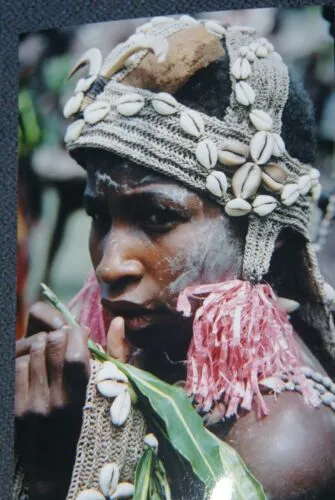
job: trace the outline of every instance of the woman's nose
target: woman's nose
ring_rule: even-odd
[[[144,267],[139,256],[140,250],[139,245],[123,231],[115,231],[115,228],[112,235],[108,236],[103,249],[103,255],[96,269],[96,274],[99,281],[108,286],[113,290],[119,293],[124,291],[129,286],[140,282],[144,275]]]

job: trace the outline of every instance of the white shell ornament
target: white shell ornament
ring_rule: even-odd
[[[89,76],[98,75],[101,68],[102,62],[102,55],[99,49],[95,48],[91,48],[84,53],[79,59],[68,75],[68,79],[72,77],[79,69],[84,67],[84,66],[88,65],[88,70]]]
[[[309,173],[309,175],[312,181],[312,184],[314,184],[314,182],[313,181],[318,182],[318,181],[320,177],[320,171],[318,169],[314,168],[312,168]]]
[[[257,130],[262,131],[267,131],[271,130],[273,123],[272,117],[266,112],[262,110],[258,109],[254,109],[249,113],[249,117],[251,121]]]
[[[153,433],[148,433],[150,434],[145,435],[144,439],[144,443],[155,450],[157,450],[159,445],[158,441],[156,437]]]
[[[116,365],[112,362],[107,362],[109,361],[105,362],[104,362],[102,367],[97,375],[95,379],[96,383],[107,380],[113,380],[127,383],[128,379],[124,373],[116,367]]]
[[[130,395],[128,391],[124,391],[116,397],[110,409],[110,414],[112,423],[117,426],[122,426],[126,421],[130,413],[131,405],[131,400]]]
[[[311,187],[311,180],[309,175],[307,174],[302,176],[301,176],[298,181],[298,185],[299,189],[301,195],[305,195],[310,191]]]
[[[254,195],[257,191],[260,185],[261,181],[261,169],[256,165],[252,163],[247,163],[236,171],[232,179],[232,189],[234,194],[237,198],[241,198],[245,199],[250,197]]]
[[[287,174],[279,164],[275,163],[268,163],[264,168],[262,174],[262,178],[265,189],[266,189],[272,192],[281,192],[285,183],[287,179]]]
[[[335,291],[333,287],[328,283],[325,282],[323,286],[324,295],[328,303],[332,303],[335,302]]]
[[[70,98],[65,105],[63,110],[63,114],[65,118],[68,118],[79,111],[79,110],[84,98],[84,96],[83,92],[80,92]]]
[[[85,124],[85,120],[81,119],[77,120],[69,125],[66,132],[64,140],[66,144],[74,141],[78,139],[82,131]]]
[[[178,103],[172,95],[168,93],[163,92],[157,94],[151,101],[152,106],[157,113],[164,116],[169,115],[175,114],[178,109]]]
[[[285,151],[285,144],[283,140],[279,134],[273,133],[274,144],[273,147],[273,156],[277,157],[281,157],[282,155]]]
[[[251,86],[247,83],[243,81],[240,81],[236,84],[235,89],[235,93],[236,99],[241,105],[248,106],[253,104],[255,100],[255,93]]]
[[[276,208],[278,204],[277,200],[273,197],[268,195],[258,195],[255,199],[252,205],[253,207],[253,211],[259,215],[260,216],[265,216],[272,212]]]
[[[207,169],[212,169],[216,165],[218,157],[217,149],[215,144],[210,139],[206,139],[199,142],[196,149],[196,157],[198,161],[201,165]]]
[[[102,492],[107,498],[110,492],[115,490],[119,481],[120,474],[120,470],[118,464],[114,463],[108,463],[102,467],[99,476],[99,485]]]
[[[251,73],[251,67],[249,62],[246,58],[242,57],[240,57],[236,59],[231,68],[231,72],[234,77],[238,80],[243,80],[248,78]]]
[[[144,98],[141,94],[131,93],[122,96],[118,101],[116,106],[118,113],[124,116],[128,117],[136,115],[144,106],[145,102]]]
[[[230,200],[225,206],[225,210],[228,216],[243,216],[247,214],[251,211],[252,207],[251,206],[247,201],[242,199],[243,198],[237,198]]]
[[[250,142],[250,153],[251,157],[255,163],[257,163],[261,165],[267,163],[270,158],[272,154],[273,148],[273,138],[272,134],[266,131],[260,131],[255,134],[252,138]]]
[[[87,107],[84,112],[84,118],[87,123],[92,124],[92,125],[97,123],[102,120],[109,114],[111,107],[110,103],[103,101],[94,101],[93,103],[88,106]]]
[[[293,312],[299,308],[300,306],[299,302],[289,299],[282,297],[278,297],[276,301],[277,306],[289,314]]]
[[[249,146],[246,145],[235,140],[226,140],[219,146],[218,155],[218,159],[221,164],[231,167],[241,165],[245,162],[249,154]]]
[[[222,26],[214,21],[208,20],[210,21],[206,21],[204,25],[207,30],[215,36],[220,39],[226,34],[226,29]]]
[[[128,498],[132,497],[135,491],[134,486],[133,484],[127,482],[123,482],[118,484],[117,488],[115,490],[112,494],[110,498],[114,500],[115,499]]]
[[[226,194],[228,185],[226,176],[223,172],[215,170],[216,171],[213,171],[207,176],[206,181],[206,187],[209,192],[215,196],[219,198],[223,197]]]
[[[255,52],[256,56],[260,58],[264,58],[267,57],[268,53],[268,52],[267,48],[263,45],[259,47],[258,47]]]
[[[180,123],[181,127],[187,134],[192,136],[198,138],[204,133],[204,124],[202,116],[197,112],[192,110],[182,111],[180,118]]]
[[[79,79],[76,85],[74,92],[76,94],[80,92],[84,92],[85,93],[93,84],[97,77],[97,75],[93,75],[86,78],[83,78]]]
[[[76,500],[105,500],[105,496],[98,491],[93,489],[88,489],[81,491],[76,498]]]
[[[285,185],[281,194],[281,200],[284,205],[289,206],[296,202],[300,194],[299,188],[297,184],[293,183],[291,183]]]
[[[97,383],[97,388],[101,395],[108,398],[114,398],[120,394],[127,389],[127,385],[124,383],[111,380],[105,380]]]

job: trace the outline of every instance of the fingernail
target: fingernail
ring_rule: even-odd
[[[124,320],[121,316],[113,319],[112,324],[113,322],[113,327],[118,329],[122,329],[124,325]]]
[[[58,316],[54,316],[52,322],[55,329],[61,329],[63,327],[64,323],[64,321],[60,318]]]
[[[65,324],[62,325],[60,329],[64,331],[69,331],[71,329],[69,325]]]

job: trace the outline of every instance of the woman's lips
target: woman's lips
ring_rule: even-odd
[[[131,315],[124,314],[123,316],[125,324],[126,333],[135,333],[155,325],[167,325],[173,323],[173,316],[168,313],[155,312],[147,314]]]

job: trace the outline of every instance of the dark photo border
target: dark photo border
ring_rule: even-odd
[[[335,6],[335,0],[328,0],[327,2],[295,0],[268,1],[264,0],[100,0],[95,2],[91,0],[1,0],[0,19],[0,136],[0,170],[1,174],[0,187],[0,277],[0,333],[1,337],[0,360],[0,500],[11,499],[13,456],[14,353],[15,324],[16,316],[16,292],[15,288],[16,266],[16,249],[17,239],[16,230],[17,208],[17,102],[18,80],[18,48],[19,34],[44,29],[65,27],[95,22],[182,13],[197,13],[195,12],[268,7],[296,7],[325,4]]]

